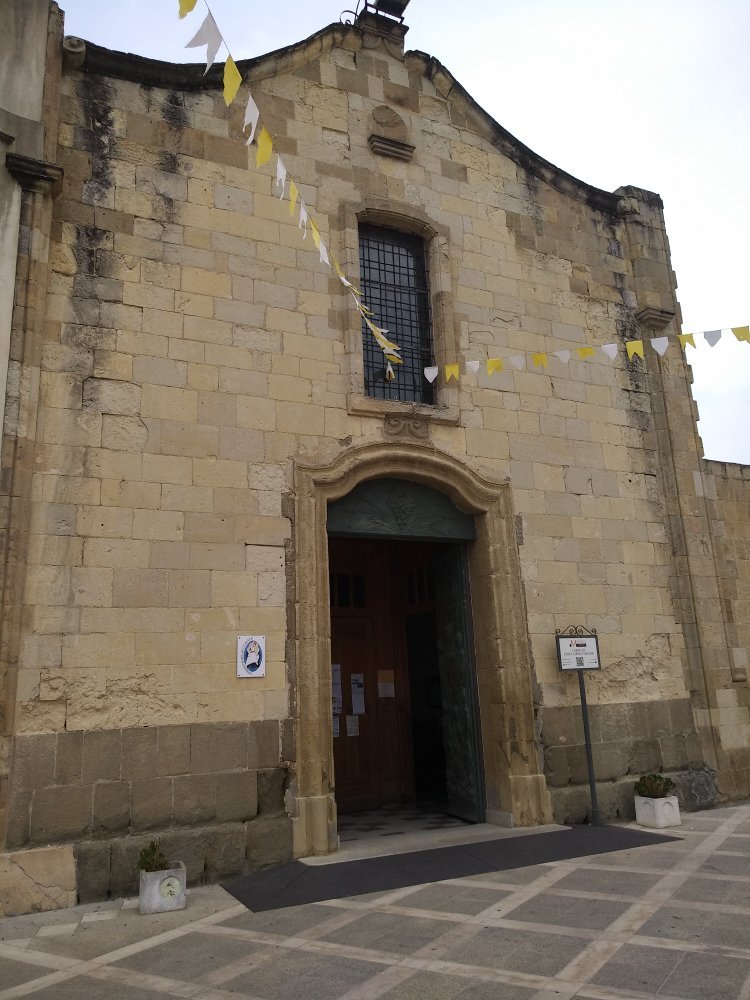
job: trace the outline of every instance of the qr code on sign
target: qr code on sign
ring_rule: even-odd
[[[578,667],[582,668],[584,665],[584,660],[583,656],[577,656],[575,657],[576,661],[576,667]]]

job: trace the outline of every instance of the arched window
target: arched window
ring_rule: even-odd
[[[362,222],[359,227],[360,280],[364,303],[372,310],[378,325],[389,330],[389,337],[400,346],[403,364],[395,366],[396,380],[388,381],[386,377],[386,363],[382,351],[363,322],[362,326],[365,392],[367,396],[389,400],[427,404],[434,404],[433,385],[424,377],[424,368],[433,364],[433,351],[425,242],[420,236]]]

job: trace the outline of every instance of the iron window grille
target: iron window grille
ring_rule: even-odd
[[[389,330],[388,337],[400,346],[403,364],[393,366],[397,378],[389,382],[386,377],[386,359],[363,321],[362,326],[365,392],[368,396],[382,399],[429,404],[434,404],[433,386],[424,377],[424,368],[431,365],[433,360],[425,243],[419,236],[363,223],[359,228],[360,277],[364,303],[374,312],[375,323]]]

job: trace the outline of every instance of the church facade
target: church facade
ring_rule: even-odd
[[[586,677],[600,808],[605,818],[632,817],[632,783],[645,771],[668,771],[688,808],[750,794],[750,469],[702,459],[661,199],[639,188],[599,191],[539,157],[492,120],[435,57],[404,49],[405,27],[373,13],[239,66],[246,83],[227,109],[220,70],[155,62],[66,37],[56,3],[13,1],[0,54],[0,210],[5,220],[0,265],[0,365],[6,390],[2,451],[3,633],[1,650],[0,869],[11,873],[8,913],[133,891],[136,853],[155,835],[197,880],[336,849],[339,814],[418,800],[473,821],[520,826],[591,818],[577,675],[559,670],[554,633],[572,626],[597,635],[602,668]],[[394,377],[335,268],[327,266],[298,213],[303,201],[338,264],[401,351]],[[249,84],[275,155],[260,168],[242,125]],[[294,179],[300,202],[277,182],[277,154]],[[627,358],[624,344],[644,342],[644,357]],[[650,338],[671,340],[663,357],[649,347]]]

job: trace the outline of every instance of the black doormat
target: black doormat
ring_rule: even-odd
[[[616,826],[576,826],[564,830],[505,838],[366,859],[312,866],[296,861],[260,871],[224,883],[223,887],[250,910],[256,912],[375,892],[510,869],[670,842],[679,838]]]

